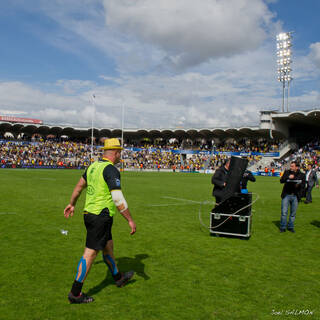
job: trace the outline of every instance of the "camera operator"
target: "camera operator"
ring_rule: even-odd
[[[290,169],[285,171],[280,180],[280,183],[284,183],[284,185],[281,196],[282,199],[281,204],[281,211],[280,232],[285,232],[286,228],[290,231],[294,233],[294,222],[298,205],[301,195],[301,191],[305,184],[305,175],[299,170],[299,166],[296,161],[292,161],[290,165]],[[290,205],[290,213],[288,225],[287,226],[287,222],[288,210]]]
[[[212,177],[211,182],[213,185],[214,183],[213,195],[216,199],[216,204],[218,204],[221,202],[224,188],[226,187],[226,182],[229,171],[230,161],[230,159],[227,159],[224,165],[217,169]]]
[[[256,179],[252,173],[251,171],[247,170],[244,173],[242,178],[240,182],[240,192],[243,193],[248,193],[247,186],[248,181],[255,182],[256,180]]]

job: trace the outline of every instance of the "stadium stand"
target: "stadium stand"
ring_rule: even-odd
[[[44,142],[18,141],[7,141],[1,140],[0,145],[1,166],[8,168],[46,167],[53,168],[61,168],[66,167],[70,168],[79,167],[83,168],[89,165],[90,161],[90,146],[82,143],[46,141]],[[98,156],[97,148],[95,148],[94,156]]]
[[[100,146],[94,145],[92,157],[91,156],[91,145],[86,143],[70,141],[56,141],[51,139],[45,140],[35,137],[29,141],[25,140],[8,140],[4,139],[0,140],[0,145],[1,167],[12,168],[43,168],[47,167],[52,168],[83,168],[89,165],[91,161],[99,156],[100,152],[99,150]],[[252,143],[254,144],[247,143],[246,147],[236,144],[221,146],[214,153],[200,148],[181,150],[181,146],[176,145],[163,145],[162,149],[154,145],[137,145],[134,147],[125,145],[125,149],[123,153],[123,164],[126,169],[138,169],[143,170],[148,169],[161,170],[159,169],[181,170],[193,172],[207,169],[212,170],[221,165],[227,157],[229,153],[240,152],[242,151],[247,153],[251,150],[257,151],[257,142]],[[263,149],[258,150],[268,152],[275,149],[274,141],[270,144],[263,140]],[[254,163],[259,160],[262,156],[256,156],[248,155],[249,163]]]
[[[249,158],[249,170],[264,172],[283,170],[292,159],[297,159],[304,163],[311,162],[317,166],[319,162],[319,138],[311,143],[312,137],[317,137],[320,127],[320,110],[311,110],[287,113],[282,113],[274,111],[260,111],[260,125],[256,127],[201,129],[124,129],[124,144],[126,148],[123,154],[123,168],[130,170],[162,170],[199,171],[210,172],[222,164],[226,157],[233,155]],[[0,145],[1,167],[17,168],[21,167],[84,168],[99,156],[99,147],[105,137],[122,137],[122,129],[76,128],[44,124],[42,120],[10,117],[2,117],[0,121]],[[93,130],[94,146],[91,152],[91,136]]]
[[[291,161],[296,161],[300,163],[302,167],[307,167],[308,164],[312,164],[314,166],[318,167],[320,162],[320,146],[319,139],[312,140],[314,141],[308,143],[292,154],[286,159],[284,160],[284,164],[286,164],[290,162]]]

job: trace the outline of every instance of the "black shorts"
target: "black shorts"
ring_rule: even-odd
[[[111,231],[113,222],[113,217],[110,217],[108,209],[105,209],[98,215],[90,213],[84,213],[84,221],[87,231],[86,243],[86,247],[91,249],[98,250],[103,250],[108,242],[106,241],[112,240],[112,235]]]

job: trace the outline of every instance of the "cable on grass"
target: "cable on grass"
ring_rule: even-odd
[[[213,202],[205,201],[200,203],[198,215],[199,217],[200,224],[207,229],[215,229],[223,225],[228,220],[234,216],[238,215],[236,214],[251,206],[260,198],[258,194],[256,193],[252,193],[256,198],[249,204],[241,208],[235,212],[233,213],[218,225],[214,227],[208,226],[203,222],[202,217],[202,205],[210,203],[212,203]],[[217,206],[219,207],[224,201],[228,200],[226,199]],[[214,204],[216,204],[215,201]]]

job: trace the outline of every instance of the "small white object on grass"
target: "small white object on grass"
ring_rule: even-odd
[[[68,230],[65,230],[61,229],[61,234],[66,235],[68,235]]]

